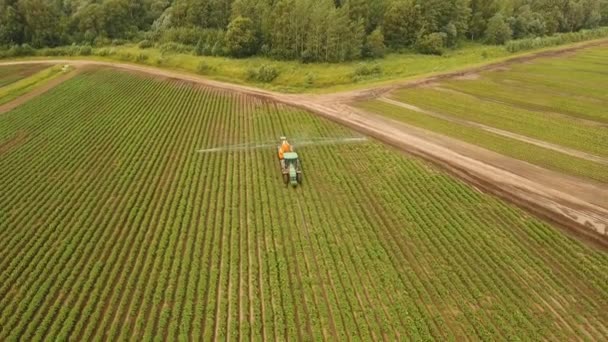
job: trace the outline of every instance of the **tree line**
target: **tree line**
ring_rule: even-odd
[[[176,44],[194,47],[197,54],[241,57],[264,55],[279,59],[298,59],[304,61],[340,62],[368,57],[382,57],[387,50],[394,51],[414,49],[422,53],[441,54],[444,49],[456,47],[465,40],[479,41],[490,44],[503,44],[512,39],[548,36],[561,32],[572,32],[608,24],[608,0],[0,0],[0,46],[27,45],[37,48],[74,44],[91,45],[107,45],[114,41],[140,42],[140,46],[147,47],[156,44]]]

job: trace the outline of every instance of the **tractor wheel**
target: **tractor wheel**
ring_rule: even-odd
[[[297,176],[297,180],[298,184],[302,185],[303,181],[303,175],[302,173],[298,173]]]
[[[286,185],[290,184],[289,183],[289,175],[287,174],[283,174],[283,180]]]

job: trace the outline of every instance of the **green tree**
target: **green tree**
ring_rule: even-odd
[[[5,45],[20,44],[24,42],[24,28],[23,19],[15,7],[8,5],[10,6],[0,7],[0,45]]]
[[[416,46],[417,51],[424,54],[439,55],[443,54],[445,42],[447,38],[445,33],[441,32],[442,33],[437,32],[428,34],[421,36],[417,39]]]
[[[240,16],[238,16],[229,23],[225,38],[225,46],[230,55],[241,58],[253,55],[256,51],[257,47],[256,35],[254,31],[254,26],[251,19]]]
[[[365,57],[378,58],[384,57],[386,51],[386,47],[384,41],[384,36],[381,28],[377,28],[366,37],[365,48]]]
[[[416,35],[422,26],[420,15],[420,9],[412,0],[396,0],[387,9],[384,19],[384,35],[388,46],[392,48],[403,48],[413,45],[416,39]]]
[[[18,5],[18,10],[21,14],[24,24],[24,40],[35,47],[54,46],[61,44],[61,36],[64,30],[61,26],[61,20],[62,14],[57,3],[44,0],[19,0]]]
[[[499,13],[490,19],[485,33],[486,41],[490,44],[496,44],[500,45],[504,44],[512,38],[512,30],[506,22],[503,16]]]
[[[486,30],[489,19],[493,17],[498,11],[498,6],[496,0],[472,0],[470,5],[472,14],[470,18],[469,25],[469,36],[472,40],[476,40],[481,38],[484,34]]]

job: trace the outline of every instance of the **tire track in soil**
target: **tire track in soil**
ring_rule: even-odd
[[[542,112],[543,114],[578,122],[588,127],[608,127],[608,123],[588,118],[582,117],[582,113],[566,109],[559,109],[538,103],[530,103],[515,99],[509,100],[502,98],[479,94],[467,90],[459,89],[454,85],[440,84],[429,88],[436,90],[476,99],[478,101],[482,101],[494,103],[505,106],[530,111]],[[594,104],[599,104],[597,99],[587,98],[573,94],[559,93],[552,91],[552,95],[566,97],[573,101],[582,101],[597,102]],[[530,91],[543,91],[540,89],[526,88]],[[504,83],[499,83],[492,80],[491,82],[504,85]],[[523,88],[522,84],[519,88]]]
[[[199,168],[196,166],[193,176],[195,178],[192,196],[189,201],[194,202],[195,209],[191,212],[189,221],[187,226],[194,229],[192,240],[192,245],[188,259],[190,262],[186,271],[183,305],[182,309],[178,312],[175,320],[179,325],[175,330],[175,335],[169,337],[170,326],[168,326],[167,331],[164,335],[164,340],[172,339],[179,340],[183,327],[187,323],[183,323],[182,316],[188,305],[186,298],[188,298],[189,290],[192,286],[191,281],[193,266],[194,256],[199,245],[199,238],[200,212],[202,204],[197,205],[196,196],[200,194],[201,185],[206,180]],[[199,115],[201,120],[197,126],[202,131],[207,131],[209,122],[208,115],[204,115],[208,103],[202,99],[209,96],[210,92],[201,87],[196,90],[200,92],[197,99],[198,104],[190,115]],[[211,135],[206,135],[199,139],[203,140],[207,139]],[[201,159],[196,159],[195,163],[205,158],[201,156]],[[198,283],[198,277],[196,277],[196,283]],[[186,233],[186,238],[190,235]],[[189,320],[188,324],[192,323]]]
[[[404,102],[382,97],[377,100],[395,106],[450,122],[469,127],[480,129],[484,131],[522,142],[530,144],[574,157],[606,165],[608,165],[608,158],[602,157],[578,150],[566,147],[556,144],[529,137],[476,122],[458,118],[437,112],[421,108]]]
[[[212,216],[209,209],[212,205],[213,197],[206,190],[201,195],[204,199],[202,204],[199,206],[196,217],[196,223],[197,231],[201,228],[205,230],[202,233],[202,241],[196,245],[195,251],[200,250],[199,260],[210,260],[213,247],[213,244],[207,240],[209,239],[213,240]],[[190,318],[188,334],[189,340],[194,340],[193,333],[195,326],[196,311],[197,305],[206,306],[206,299],[200,301],[200,284],[205,281],[201,277],[202,272],[206,272],[208,281],[209,275],[209,269],[202,270],[204,263],[199,263],[200,269],[196,270],[194,297],[192,305],[193,311]],[[204,178],[204,184],[202,189],[212,189],[211,184],[217,177],[216,172],[219,172],[219,168],[215,167],[220,159],[220,154],[211,154],[209,155],[201,156],[201,165],[207,165],[200,177]],[[215,126],[217,122],[211,114],[208,114],[206,123],[204,127],[204,131],[212,132],[215,131]],[[212,99],[215,97],[215,90],[209,88],[207,98]],[[208,134],[205,141],[206,146],[213,141],[213,136]],[[204,258],[206,249],[209,250],[207,258]],[[203,225],[201,225],[201,216],[204,216],[203,221]],[[213,101],[208,102],[213,104]],[[212,105],[208,108],[213,108]],[[209,247],[206,246],[209,242]]]
[[[224,158],[224,154],[210,154],[213,156],[205,171],[211,170],[211,172],[205,174],[206,179],[205,183],[206,185],[205,189],[211,189],[206,193],[205,210],[200,212],[206,213],[204,221],[204,231],[201,255],[199,262],[205,260],[209,262],[205,270],[199,270],[197,278],[196,293],[195,301],[193,303],[195,311],[192,315],[188,335],[191,340],[194,339],[195,320],[200,311],[200,333],[204,334],[205,327],[206,311],[202,309],[208,307],[209,289],[212,267],[212,257],[216,244],[214,243],[217,230],[214,226],[218,215],[211,215],[209,209],[218,204],[214,199],[219,197],[219,185],[214,190],[213,183],[218,184],[213,181],[219,177],[220,166]],[[216,89],[210,88],[209,103],[212,103],[210,112],[213,113],[215,108],[220,105],[220,101],[216,100],[220,95],[220,91]],[[216,116],[209,114],[209,127],[211,132],[217,132],[222,123]],[[208,142],[213,141],[220,136],[208,134]],[[205,277],[201,278],[202,271],[207,272]],[[203,292],[203,301],[200,300],[200,293]],[[201,308],[199,311],[196,310],[198,304]],[[200,265],[205,268],[205,261]],[[201,291],[202,282],[204,291]],[[212,212],[217,213],[217,209]]]
[[[314,209],[318,212],[324,213],[323,216],[328,217],[333,217],[337,222],[342,222],[342,214],[325,208],[317,208]],[[373,305],[366,287],[361,279],[361,275],[356,275],[363,289],[363,294],[369,306]],[[358,303],[362,311],[365,312],[366,305],[361,297],[360,293],[355,291],[356,302]],[[337,301],[339,297],[335,291],[336,288],[329,274],[329,267],[326,267],[328,277],[332,291]],[[357,317],[353,315],[354,323],[357,329],[358,334],[360,338],[364,338],[357,321]],[[340,243],[336,234],[331,233],[332,239],[338,246]],[[366,314],[362,316],[368,327],[372,327]],[[354,261],[351,254],[349,252],[348,259],[353,265],[357,265],[358,263]],[[377,315],[375,313],[374,317],[379,327],[383,327]],[[326,148],[322,148],[323,154],[332,155],[330,151]],[[324,295],[329,309],[331,313],[331,306],[329,306],[327,294],[325,292]],[[371,331],[370,332],[372,339],[376,340],[375,332]],[[321,250],[321,244],[316,238],[315,241]],[[383,332],[382,337],[383,340],[387,340],[387,336]],[[318,203],[318,197],[315,197],[312,203]],[[353,284],[353,280],[349,275],[348,280],[351,284]],[[340,312],[342,323],[345,326],[344,318]],[[340,257],[344,263],[345,257],[340,253]],[[310,240],[308,229],[306,229],[306,235]],[[341,279],[339,279],[341,286],[344,286]],[[321,185],[323,190],[322,181],[316,184]],[[348,299],[347,301],[349,305],[353,305]],[[326,170],[332,169],[323,167]],[[354,312],[354,310],[351,306],[351,311]],[[325,237],[329,237],[327,232]],[[387,317],[391,317],[387,313]],[[354,285],[350,288],[355,288]],[[340,219],[337,218],[339,215]]]
[[[194,213],[192,211],[189,215],[187,211],[182,214],[188,216],[188,220],[185,224],[183,216],[180,225],[180,232],[177,238],[181,237],[181,252],[179,260],[178,272],[175,278],[176,283],[173,290],[169,303],[171,303],[171,310],[167,319],[168,322],[164,328],[162,333],[164,341],[167,341],[172,321],[178,322],[177,324],[181,323],[180,317],[184,309],[183,307],[178,312],[174,313],[177,300],[177,294],[179,291],[179,286],[182,272],[184,272],[183,268],[184,256],[188,248],[187,249],[191,228],[195,231],[192,243],[196,240],[197,227],[192,224],[192,221]],[[196,95],[188,98],[196,98],[191,103],[187,110],[188,116],[195,116],[196,120],[192,126],[194,132],[199,132],[198,128],[204,125],[204,115],[199,115],[205,102],[203,98],[206,94],[204,90],[193,87],[193,91]],[[194,202],[194,197],[198,188],[201,176],[197,177],[197,171],[193,171],[194,181],[189,182],[188,191],[186,195],[187,202]],[[186,271],[186,277],[184,281],[185,290],[184,291],[184,297],[187,296],[187,289],[189,282],[191,264],[188,264]],[[194,167],[191,165],[197,163],[198,159],[192,156],[189,165],[184,168],[189,171]],[[200,145],[198,142],[200,138],[201,134],[195,134],[195,139],[192,144],[196,146]],[[178,318],[175,320],[171,319],[175,314]],[[184,226],[186,229],[185,233],[181,233]],[[178,334],[179,327],[175,329]],[[188,261],[191,263],[191,255]],[[169,276],[169,281],[172,279]]]
[[[219,212],[221,213],[218,227],[217,225],[213,228],[218,230],[220,240],[219,247],[219,256],[217,261],[218,277],[216,284],[214,318],[212,330],[212,340],[217,340],[219,332],[220,320],[222,285],[222,276],[224,273],[222,270],[222,266],[225,258],[224,253],[226,223],[224,211],[229,207],[228,198],[224,193],[216,198],[223,198],[223,204]],[[222,184],[226,185],[233,171],[231,160],[231,156],[232,152],[228,152],[224,154],[223,162],[224,164],[224,179]],[[223,141],[230,141],[230,130],[226,129],[224,121],[222,119],[222,129],[218,130],[224,133]],[[223,110],[219,112],[225,113],[224,103],[222,101],[221,106]],[[224,186],[224,192],[228,191]]]
[[[328,301],[323,282],[320,282],[322,293],[329,311],[330,312],[329,321],[331,332],[335,340],[337,340],[336,328]],[[297,234],[304,261],[305,268],[310,275],[311,269],[309,260],[303,246],[300,234]],[[299,196],[296,196],[296,201],[300,210],[302,223],[303,223],[305,231],[310,244],[312,242],[309,236],[308,227],[301,205]],[[317,309],[316,312],[319,313],[319,302],[313,286],[311,284],[310,289],[314,305]],[[316,272],[320,279],[322,279],[316,258],[315,253],[313,253],[312,257],[316,268]],[[283,114],[279,118],[280,126],[284,127],[285,123]],[[293,253],[296,254],[295,247],[296,245],[292,235],[290,233],[290,238],[294,249]],[[277,108],[277,112],[285,112],[285,108],[281,106]],[[323,338],[327,340],[325,329],[321,327]],[[293,217],[298,227],[301,225],[297,223],[299,221],[295,213]],[[312,326],[310,326],[309,335],[313,336]],[[310,316],[307,311],[306,314],[310,321]],[[293,260],[297,260],[295,254]],[[300,279],[300,285],[303,283]],[[322,319],[319,315],[320,322]],[[298,274],[302,274],[298,270]],[[306,300],[303,297],[303,302]],[[291,189],[287,189],[288,192]],[[301,289],[304,289],[303,285]]]
[[[370,218],[369,209],[365,209],[365,206],[360,206],[365,220],[373,227],[375,222],[381,221],[384,227],[388,227],[386,219],[380,216],[380,212],[377,207],[379,205],[373,200],[369,200],[376,214],[376,216],[381,218],[375,220]],[[380,292],[375,288],[373,288],[374,292],[376,295],[376,301],[371,300],[367,289],[365,285],[361,285],[365,291],[366,300],[370,303],[382,303],[381,307],[384,314],[387,318],[392,316],[387,310],[386,306],[382,301],[379,294]],[[363,191],[364,198],[372,199],[376,196],[371,196],[366,189],[367,187],[360,183],[358,187],[353,188],[351,183],[347,182],[349,188],[353,194]],[[373,277],[370,275],[369,270],[366,270],[366,275],[370,284],[373,284]],[[401,316],[397,316],[402,327],[407,325],[403,320]],[[382,248],[386,254],[390,258],[391,253],[389,253],[385,246],[382,243]],[[394,302],[390,293],[383,294],[389,299],[389,302]],[[351,172],[355,173],[366,168],[358,168],[352,169],[351,167]],[[375,317],[380,328],[382,324],[376,313]],[[395,331],[398,340],[401,339],[399,331]],[[347,161],[341,165],[346,166],[353,161]],[[357,159],[354,164],[349,164],[352,165],[356,165],[361,160]],[[388,338],[385,333],[382,337],[386,340]],[[378,234],[376,233],[376,238],[378,238]],[[405,287],[407,287],[405,283],[403,283]],[[356,242],[352,241],[355,245]]]
[[[241,213],[240,217],[244,218],[244,223],[241,219],[241,227],[246,227],[245,236],[247,255],[247,286],[248,308],[249,334],[249,340],[254,341],[254,308],[255,298],[253,292],[253,259],[252,252],[253,248],[252,237],[252,226],[256,226],[252,222],[252,218],[250,214],[253,201],[252,196],[252,184],[256,183],[252,178],[253,172],[248,171],[253,169],[253,164],[251,154],[252,152],[248,152],[244,155],[246,170],[244,182],[245,202],[244,215]],[[249,138],[253,134],[253,130],[248,119],[252,113],[250,101],[246,101],[247,99],[242,93],[240,97],[242,102],[240,105],[244,113],[245,118],[243,119],[246,133]],[[262,340],[265,340],[264,335]]]
[[[262,341],[269,341],[266,332],[266,311],[264,293],[263,261],[261,255],[260,238],[264,235],[259,233],[259,228],[266,225],[258,225],[257,220],[254,225],[255,229],[254,233],[255,245],[255,256],[257,260],[257,281],[260,307],[261,321],[260,325],[261,329]],[[251,175],[253,178],[251,184],[248,184],[248,188],[251,192],[251,203],[258,203],[256,195],[256,180],[262,179],[261,178],[258,165],[257,151],[251,151],[249,155],[251,159],[252,170]],[[262,105],[260,99],[254,98],[248,101],[250,113],[253,113]],[[257,130],[256,125],[252,122],[250,129],[252,134],[256,135]],[[253,299],[253,295],[250,291],[250,298]],[[248,123],[251,120],[247,120]]]
[[[377,298],[377,302],[382,303],[381,307],[387,319],[392,316],[389,314],[386,307],[378,295]],[[375,226],[369,218],[368,213],[365,213],[365,210],[363,211],[365,220],[371,225],[369,226]],[[352,194],[365,188],[365,186],[361,186],[354,189],[358,189],[353,192],[352,188],[349,182],[346,182],[351,190]],[[369,303],[373,303],[367,293],[367,289],[363,284],[364,293]],[[382,336],[383,340],[388,340],[389,337],[387,336],[386,332],[382,332]],[[399,315],[397,316],[402,326],[407,326]],[[365,271],[369,279],[373,279],[369,273],[369,271]],[[342,218],[342,213],[333,213],[330,215],[338,215]],[[397,330],[397,339],[401,339],[400,334]],[[393,297],[388,293],[384,294],[389,298]],[[378,290],[374,289],[374,293],[378,294]],[[383,249],[386,253],[386,247],[383,246]],[[379,322],[379,327],[383,328],[381,324]],[[376,203],[372,203],[373,205],[377,205]],[[387,256],[391,254],[387,252]],[[348,256],[352,259],[352,255]],[[365,197],[368,198],[375,198],[373,197]],[[376,320],[378,317],[376,314]],[[330,153],[329,151],[326,153]]]
[[[297,300],[294,289],[296,281],[299,285],[299,288],[303,288],[302,286],[301,275],[297,261],[294,244],[290,233],[290,242],[286,238],[283,229],[279,229],[280,233],[281,244],[286,257],[289,253],[286,246],[291,246],[291,253],[294,265],[292,265],[286,260],[286,265],[288,276],[290,293],[293,304],[295,323],[299,340],[304,340],[301,323],[302,323],[301,314],[298,309]],[[301,297],[303,313],[307,319],[304,327],[311,337],[311,333],[312,329],[308,320],[308,309],[304,301],[304,297]],[[273,114],[282,112],[280,105],[275,102],[270,102],[268,105]],[[282,124],[277,123],[277,120],[271,120],[270,124],[274,132],[282,132],[283,130]],[[282,198],[278,194],[277,187],[273,187],[275,194],[275,198]],[[277,249],[277,245],[273,234],[273,240],[276,251]],[[287,325],[285,338],[288,338],[287,333]],[[295,266],[295,270],[294,270],[290,269]],[[297,278],[295,281],[293,277]],[[293,273],[295,271],[295,277]]]
[[[208,229],[212,230],[209,251],[205,260],[209,260],[209,271],[210,271],[205,280],[205,294],[202,303],[206,310],[202,310],[200,319],[201,321],[201,335],[205,337],[205,332],[207,320],[207,314],[209,302],[211,279],[211,272],[213,268],[211,264],[213,262],[214,252],[216,244],[217,234],[221,234],[219,227],[223,226],[223,214],[218,220],[218,214],[220,211],[215,207],[214,215],[209,215],[208,218],[213,224],[207,224]],[[226,153],[220,153],[213,165],[212,171],[218,180],[219,179],[225,178],[227,174],[221,174],[222,170],[226,171],[226,168],[221,167],[222,163],[227,164],[227,160],[228,158]],[[215,187],[215,192],[208,197],[212,198],[222,198],[224,189],[220,186],[224,183],[217,182]],[[213,116],[215,131],[218,132],[225,132],[225,130],[219,128],[224,125],[221,119],[217,116]],[[221,106],[220,100],[213,100],[214,108]],[[213,138],[220,140],[221,141],[225,140],[220,133]],[[219,90],[216,94],[218,98],[222,98]],[[216,201],[215,205],[219,205],[219,201]],[[214,184],[213,180],[211,180],[211,184]],[[221,250],[221,243],[219,247]],[[220,222],[218,226],[218,221]]]
[[[400,255],[410,261],[413,268],[417,269],[416,274],[425,274],[430,278],[428,273],[424,268],[420,268],[415,265],[417,265],[415,256],[409,252],[409,249],[396,241],[401,241],[394,230],[387,228],[390,227],[395,227],[400,224],[395,223],[400,221],[399,217],[394,218],[386,216],[386,211],[381,208],[376,202],[371,201],[372,206],[369,214],[375,213],[375,214],[383,223],[382,227],[385,227],[386,233],[375,232],[379,241],[383,241],[380,234],[388,234],[386,241],[395,241],[395,245]],[[353,165],[359,165],[353,170],[366,170],[370,167],[363,164],[360,159],[353,159]],[[361,186],[360,188],[362,189],[366,198],[373,198],[377,197],[370,189],[369,187]],[[392,262],[393,268],[400,270],[400,275],[405,273],[398,265],[400,264]],[[407,282],[400,276],[403,286],[407,287]],[[382,244],[384,249],[388,255],[391,255],[386,246]],[[454,329],[453,325],[447,324],[451,327],[450,332],[454,333]],[[431,257],[435,263],[439,264],[436,257]],[[429,293],[429,289],[422,283],[423,288]],[[427,312],[431,312],[427,304],[425,305]],[[451,295],[452,300],[456,303],[458,301]],[[475,297],[469,290],[469,295],[473,298]],[[467,317],[467,321],[473,325],[473,323]],[[405,193],[408,189],[401,189]]]
[[[333,319],[333,313],[330,306],[325,288],[322,281],[318,283],[320,283],[321,291],[326,306],[327,306],[329,314],[328,316],[330,332],[333,337],[334,341],[338,340],[335,323]],[[312,242],[310,235],[308,225],[305,214],[303,210],[299,196],[296,196],[296,203],[299,210],[302,226],[304,230],[306,238],[311,244]],[[317,260],[316,259],[315,253],[313,253],[312,258],[315,269],[318,279],[323,279],[321,275]],[[317,308],[317,313],[320,313],[318,300],[311,285],[311,291],[313,295],[313,299]],[[309,273],[311,272],[310,262],[306,256],[306,253],[302,253],[304,257],[305,261],[306,268]],[[327,340],[325,329],[322,328],[323,339]],[[320,321],[323,319],[319,316]],[[300,245],[302,242],[300,238]]]

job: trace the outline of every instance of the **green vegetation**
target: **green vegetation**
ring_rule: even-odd
[[[53,66],[38,72],[30,76],[0,88],[0,104],[6,103],[30,91],[36,87],[40,86],[56,77],[70,71],[62,66]]]
[[[582,123],[576,119],[564,115],[535,111],[514,107],[510,105],[488,101],[462,94],[427,88],[412,89],[396,91],[393,96],[397,100],[425,109],[440,113],[512,132],[560,145],[603,156],[608,156],[608,133],[604,127]]]
[[[486,148],[495,152],[560,172],[608,183],[608,166],[598,163],[578,158],[548,149],[488,132],[478,128],[474,128],[416,112],[391,104],[375,100],[358,103],[357,106],[370,112],[380,114],[395,120],[435,132]]]
[[[543,112],[562,113],[577,118],[596,121],[603,123],[608,124],[608,113],[606,109],[608,102],[586,96],[556,96],[556,93],[544,87],[535,87],[533,83],[514,82],[504,82],[504,79],[499,79],[493,80],[489,78],[485,78],[473,82],[451,81],[442,83],[442,87],[454,90],[474,96],[484,100],[495,101],[499,101],[520,108]],[[532,91],[535,96],[529,96]]]
[[[505,47],[509,52],[516,52],[561,45],[594,39],[602,38],[608,36],[608,27],[604,27],[596,30],[584,30],[577,32],[563,33],[548,37],[539,37],[515,40],[508,42]]]
[[[126,45],[109,48],[94,48],[92,52],[93,58],[103,60],[129,62],[197,73],[209,78],[228,82],[253,84],[258,87],[287,92],[317,91],[325,92],[349,89],[432,73],[445,72],[490,62],[511,56],[501,47],[472,44],[457,50],[448,52],[442,56],[427,56],[413,53],[391,54],[380,60],[336,64],[324,63],[303,64],[295,61],[275,61],[268,58],[258,57],[243,59],[234,59],[223,57],[206,57],[196,56],[186,53],[164,53],[156,48],[141,49],[133,45]],[[252,73],[258,71],[263,65],[277,70],[278,76],[270,82],[259,81],[250,77]],[[57,49],[40,50],[41,55],[48,56],[60,55],[64,53],[68,56],[79,56],[77,49]],[[382,71],[363,78],[357,75],[357,70],[363,66],[372,69],[378,65]]]
[[[524,42],[509,46],[515,51],[582,39],[573,35],[550,39],[545,39],[559,33],[572,33],[608,25],[608,2],[604,0],[318,0],[107,0],[91,1],[5,0],[0,3],[0,47],[26,49],[75,45],[101,46],[118,45],[129,42],[144,48],[154,45],[161,49],[196,51],[198,55],[235,57],[264,56],[280,60],[298,60],[304,62],[327,62],[338,63],[372,57],[380,57],[385,48],[395,51],[414,49],[421,53],[441,54],[450,49],[459,48],[463,42],[483,42],[491,44],[504,44],[512,39],[529,39]],[[541,37],[542,43],[528,40]]]
[[[305,184],[297,189],[287,189],[281,182],[274,147],[198,154],[199,149],[238,144],[274,142],[281,135],[304,139],[354,136],[352,131],[300,110],[254,98],[179,82],[143,78],[117,71],[89,70],[0,117],[0,291],[0,340],[137,340],[164,339],[345,340],[388,340],[531,339],[540,340],[605,339],[608,326],[608,255],[590,248],[506,203],[481,193],[418,160],[412,159],[373,141],[356,144],[306,146],[298,149],[304,163]]]
[[[602,47],[586,49],[565,57],[540,59],[530,63],[512,66],[507,70],[497,70],[460,78],[446,80],[428,87],[410,88],[397,91],[391,95],[394,99],[446,117],[443,119],[379,101],[370,101],[356,104],[366,110],[484,147],[493,151],[551,169],[604,182],[608,182],[608,166],[598,161],[583,160],[560,152],[486,131],[481,128],[466,125],[462,122],[449,122],[449,118],[473,122],[602,157],[608,156],[608,134],[605,125],[608,121],[608,117],[605,109],[608,104],[608,79],[604,74],[608,68],[608,64],[602,64],[603,57],[608,55],[607,49]]]
[[[0,88],[1,88],[19,80],[29,76],[30,76],[48,66],[42,65],[12,65],[10,66],[0,66]]]

